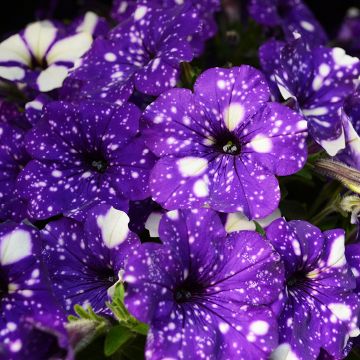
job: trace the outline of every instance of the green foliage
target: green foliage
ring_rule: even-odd
[[[143,359],[145,342],[148,329],[148,325],[140,322],[131,315],[126,308],[124,303],[125,291],[123,282],[116,283],[112,301],[107,303],[108,308],[111,310],[115,318],[108,318],[97,315],[89,305],[86,309],[78,305],[74,305],[74,310],[77,316],[71,315],[68,318],[67,328],[73,347],[75,351],[77,360],[95,360],[110,359],[112,360]],[[127,356],[131,353],[131,357]]]
[[[129,340],[133,337],[135,336],[128,328],[121,325],[117,325],[117,326],[112,327],[107,334],[106,339],[105,337],[104,352],[106,356],[108,356],[112,355],[122,346]]]

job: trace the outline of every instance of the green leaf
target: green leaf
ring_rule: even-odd
[[[143,335],[147,335],[149,327],[147,324],[143,323],[138,323],[135,327],[131,328],[133,329],[131,330],[135,332]]]
[[[118,300],[119,301],[122,303],[124,302],[125,290],[123,283],[120,283],[116,284],[114,296],[114,301]]]
[[[85,319],[91,319],[91,317],[86,310],[81,307],[81,306],[77,304],[74,306],[74,310],[75,312],[80,318]]]
[[[133,335],[127,328],[120,325],[119,325],[110,329],[105,339],[104,350],[104,352],[106,356],[110,356],[113,354],[130,339],[134,336]]]

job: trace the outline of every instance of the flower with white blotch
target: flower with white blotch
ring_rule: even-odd
[[[100,99],[120,104],[127,100],[135,89],[141,93],[156,96],[168,89],[175,87],[180,75],[180,62],[190,61],[194,58],[195,49],[190,42],[193,37],[201,28],[201,22],[198,12],[191,3],[186,3],[180,6],[165,8],[151,4],[138,4],[130,18],[111,30],[106,38],[96,39],[91,49],[82,60],[80,66],[73,71],[66,82],[64,88],[64,95],[67,99],[84,98]]]
[[[63,26],[49,20],[45,20],[32,23],[19,33],[11,36],[5,40],[0,45],[0,78],[22,85],[23,84],[27,85],[41,92],[48,92],[62,86],[63,82],[68,75],[69,71],[79,59],[83,55],[89,50],[93,40],[92,34],[96,31],[97,24],[100,20],[94,13],[88,12],[83,19],[76,20],[76,27],[72,28],[70,27],[69,31]]]
[[[262,73],[251,67],[246,65],[229,69],[216,68],[205,71],[197,80],[194,87],[194,93],[186,89],[174,89],[162,94],[157,100],[147,107],[143,115],[145,143],[160,158],[154,168],[150,178],[150,186],[153,198],[167,209],[189,208],[207,206],[219,211],[228,212],[243,212],[249,219],[269,216],[278,207],[280,192],[276,175],[290,175],[301,169],[306,160],[307,152],[305,144],[306,136],[306,122],[299,114],[280,104],[270,102],[270,92]]]
[[[141,200],[149,196],[149,175],[154,163],[154,156],[145,146],[143,141],[138,135],[138,123],[141,112],[134,104],[125,104],[121,106],[100,102],[84,101],[77,103],[54,101],[45,106],[41,121],[26,136],[26,149],[33,159],[24,167],[17,180],[17,188],[21,196],[29,201],[28,206],[28,214],[38,219],[45,219],[61,213],[68,214],[76,210],[85,215],[87,210],[97,203],[106,202],[118,209],[127,210],[129,200]]]
[[[276,318],[269,307],[277,300],[283,281],[283,269],[279,262],[279,256],[262,236],[253,231],[241,231],[227,234],[218,215],[210,209],[188,211],[171,211],[164,215],[160,222],[159,233],[162,244],[150,243],[142,244],[129,259],[125,269],[124,279],[127,284],[125,303],[131,314],[140,320],[150,325],[146,346],[145,357],[152,360],[168,358],[185,359],[266,359],[278,342]]]
[[[140,244],[139,238],[128,229],[129,218],[126,213],[115,209],[107,204],[100,204],[90,210],[84,224],[69,218],[65,218],[49,223],[41,233],[44,244],[43,256],[48,268],[50,278],[56,295],[68,313],[73,313],[73,305],[78,304],[83,306],[90,305],[97,312],[112,314],[106,306],[106,301],[110,300],[116,284],[119,280],[119,275],[124,268],[126,259]]]
[[[356,284],[355,279],[345,257],[345,235],[343,229],[329,230],[322,233],[318,228],[305,221],[291,221],[287,223],[282,219],[277,219],[266,228],[266,236],[280,255],[284,264],[286,281],[283,300],[284,305],[279,320],[280,345],[273,355],[272,359],[283,359],[286,354],[294,360],[307,360],[316,359],[322,350],[335,358],[343,358],[344,349],[350,337],[359,336],[358,321],[360,306],[359,298],[355,292]]]
[[[342,118],[342,110],[346,97],[354,92],[360,72],[360,62],[358,58],[347,55],[343,49],[337,47],[329,48],[321,46],[311,47],[300,38],[287,44],[274,41],[266,42],[260,49],[260,58],[264,71],[268,71],[268,76],[277,86],[284,100],[291,100],[295,106],[308,122],[309,133],[316,142],[326,150],[329,155],[334,156],[346,146],[345,133]]]
[[[68,341],[64,325],[66,318],[53,295],[47,275],[47,272],[41,260],[41,243],[37,232],[33,227],[11,223],[0,224],[0,354],[1,359],[21,360],[26,359],[46,360],[62,354],[61,358],[72,359],[71,350],[68,351]]]

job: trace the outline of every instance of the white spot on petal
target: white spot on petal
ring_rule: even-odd
[[[219,325],[219,329],[222,334],[226,334],[229,330],[230,327],[228,323],[222,322],[220,322]]]
[[[338,319],[343,321],[350,320],[351,316],[351,309],[348,305],[340,303],[332,303],[328,305],[328,307],[331,311]]]
[[[350,66],[358,62],[360,60],[356,57],[352,57],[346,54],[344,49],[338,47],[334,47],[332,51],[332,55],[333,59],[338,66]]]
[[[313,32],[315,29],[314,25],[307,21],[301,21],[300,24],[302,28],[310,32]]]
[[[270,356],[270,360],[300,360],[292,350],[290,344],[286,343],[282,343],[284,344],[279,345],[272,353]]]
[[[264,135],[260,134],[258,134],[251,140],[250,144],[254,151],[260,153],[267,153],[271,152],[272,148],[272,140],[268,137]]]
[[[207,184],[204,180],[200,179],[196,181],[193,187],[194,194],[198,197],[204,197],[208,196],[209,192],[209,189]]]
[[[341,235],[336,238],[332,243],[330,251],[327,262],[327,265],[333,267],[339,267],[343,266],[346,262],[345,255],[345,239],[344,235]]]
[[[124,212],[111,207],[105,215],[101,215],[97,217],[97,225],[101,230],[102,238],[106,246],[111,249],[123,243],[126,239],[129,232],[128,225],[130,220],[127,214]]]
[[[250,324],[250,331],[257,335],[266,335],[269,329],[269,324],[266,322],[262,320],[258,320],[253,322]]]
[[[177,162],[178,169],[182,176],[187,177],[194,177],[200,175],[205,172],[208,166],[208,162],[206,159],[198,157],[186,157],[179,159]]]
[[[145,6],[138,6],[134,14],[134,18],[135,20],[139,20],[143,18],[147,12],[147,7]]]
[[[226,108],[225,108],[223,116],[224,116],[224,121],[227,128],[231,131],[235,130],[238,126],[244,119],[245,111],[244,106],[238,103],[232,103]]]
[[[17,229],[8,234],[4,235],[0,240],[0,261],[1,265],[7,265],[12,264],[19,261],[28,256],[31,255],[32,247],[31,235],[28,231]]]

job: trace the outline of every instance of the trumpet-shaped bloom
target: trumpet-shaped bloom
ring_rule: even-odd
[[[154,163],[154,156],[145,147],[141,138],[137,137],[140,112],[138,108],[131,104],[126,104],[121,107],[97,102],[86,101],[76,104],[64,102],[52,102],[45,108],[42,120],[28,135],[26,141],[27,150],[32,156],[34,160],[30,161],[22,171],[18,180],[18,188],[21,195],[29,201],[28,213],[38,219],[44,219],[62,213],[70,213],[74,210],[84,211],[98,202],[107,202],[117,208],[127,210],[129,200],[140,200],[149,196],[148,181],[150,171]]]
[[[280,354],[291,354],[293,359],[304,360],[317,359],[321,349],[336,358],[342,358],[344,349],[349,339],[359,334],[358,321],[360,306],[359,299],[355,292],[356,283],[345,257],[345,238],[343,230],[330,230],[323,233],[317,228],[309,223],[302,221],[292,221],[287,223],[282,219],[277,219],[266,230],[266,235],[280,255],[285,265],[286,288],[284,292],[284,307],[279,318],[280,346],[277,350],[278,356],[274,359],[281,358]]]
[[[301,116],[283,105],[269,101],[270,93],[264,77],[259,71],[249,66],[243,66],[230,69],[215,68],[205,71],[197,80],[194,87],[194,93],[185,89],[173,89],[163,94],[145,110],[143,117],[145,124],[144,136],[147,146],[160,158],[152,171],[150,185],[153,198],[167,209],[188,208],[205,205],[217,210],[227,212],[243,212],[250,218],[259,218],[268,216],[277,208],[280,197],[279,187],[275,175],[288,175],[300,170],[306,160],[306,123]]]
[[[41,92],[47,92],[60,87],[67,76],[70,68],[72,68],[77,60],[89,49],[93,41],[91,33],[86,31],[86,27],[83,25],[83,31],[67,33],[63,27],[47,20],[30,23],[24,30],[17,34],[13,35],[0,43],[0,78],[19,84],[25,84]]]
[[[269,306],[277,300],[282,287],[283,275],[278,255],[262,236],[252,231],[241,231],[227,235],[219,218],[214,211],[203,209],[183,212],[175,211],[168,212],[161,220],[159,231],[162,244],[144,243],[129,260],[125,272],[124,279],[127,283],[125,302],[130,312],[138,319],[150,325],[145,354],[147,359],[175,358],[180,359],[198,358],[211,359],[265,359],[277,344],[277,330],[276,319]]]
[[[110,300],[119,277],[120,271],[124,269],[126,259],[140,243],[136,235],[130,232],[128,228],[129,218],[125,213],[105,204],[101,204],[91,209],[84,224],[69,218],[65,218],[49,223],[42,232],[45,250],[43,255],[49,271],[49,275],[57,298],[61,300],[65,309],[69,313],[73,313],[73,305],[78,304],[83,306],[90,305],[96,312],[111,313],[106,306],[106,301]]]

